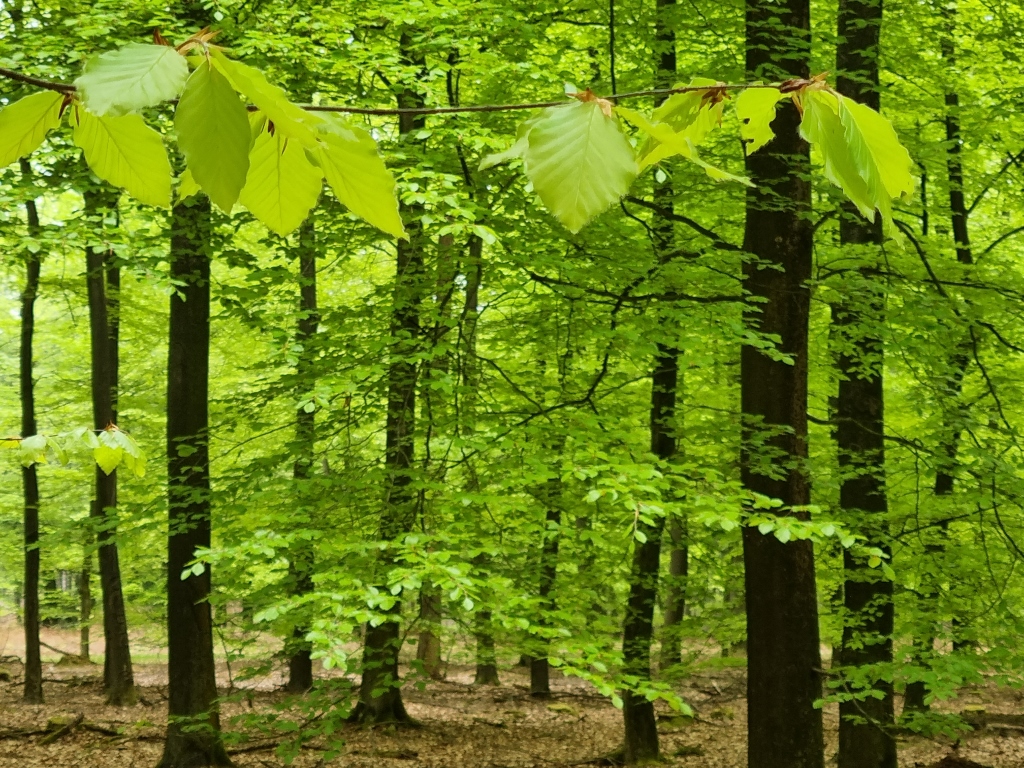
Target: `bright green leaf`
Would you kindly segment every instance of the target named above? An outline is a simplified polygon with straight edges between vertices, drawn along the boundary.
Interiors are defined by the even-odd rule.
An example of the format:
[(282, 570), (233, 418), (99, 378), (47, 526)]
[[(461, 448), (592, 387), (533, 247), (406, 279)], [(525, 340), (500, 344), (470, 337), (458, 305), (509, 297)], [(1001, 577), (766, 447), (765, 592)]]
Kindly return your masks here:
[(598, 101), (577, 101), (571, 104), (545, 109), (528, 133), (528, 145), (524, 157), (525, 171), (541, 199), (554, 216), (575, 234), (595, 216), (605, 210), (625, 195), (637, 173), (637, 165), (630, 145), (614, 118), (605, 115)]
[(119, 448), (113, 448), (108, 445), (102, 443), (93, 450), (93, 457), (97, 464), (105, 474), (109, 475), (118, 465), (121, 461), (123, 450)]
[(777, 103), (788, 97), (775, 88), (746, 88), (736, 98), (735, 103), (736, 113), (741, 122), (740, 133), (746, 145), (746, 154), (751, 154), (766, 145), (775, 135), (770, 126), (775, 117)]
[(77, 104), (72, 111), (75, 144), (83, 149), (86, 161), (96, 175), (116, 186), (121, 187), (138, 200), (154, 206), (169, 207), (171, 199), (171, 168), (161, 136), (158, 132), (148, 127), (140, 115), (128, 115), (117, 117), (98, 117)]
[(395, 237), (407, 237), (399, 212), (394, 180), (380, 156), (375, 142), (367, 132), (331, 115), (324, 122), (316, 148), (310, 152), (311, 157), (322, 170), (325, 178), (340, 201), (353, 213), (379, 229)]
[(45, 463), (45, 452), (47, 444), (47, 438), (43, 435), (31, 435), (23, 438), (20, 442), (20, 461), (25, 466), (29, 466), (35, 463)]
[(204, 60), (188, 79), (175, 113), (175, 126), (179, 144), (194, 179), (218, 207), (229, 213), (245, 183), (249, 165), (250, 127), (246, 109), (228, 80)]
[(195, 181), (190, 170), (186, 168), (179, 177), (178, 181), (177, 200), (179, 201), (184, 200), (200, 192), (201, 188)]
[(316, 143), (316, 130), (323, 122), (323, 118), (292, 104), (284, 90), (268, 82), (263, 74), (258, 70), (235, 60), (229, 59), (219, 50), (211, 49), (210, 59), (213, 64), (230, 82), (234, 89), (243, 94), (274, 124), (275, 131), (298, 141), (308, 148), (313, 148)]
[(84, 73), (74, 82), (79, 94), (87, 108), (97, 116), (126, 114), (176, 98), (180, 93), (188, 77), (188, 66), (185, 58), (172, 47), (150, 44), (131, 43), (120, 49), (104, 53), (87, 61)]
[(0, 110), (0, 169), (29, 154), (41, 145), (48, 132), (60, 123), (60, 110), (64, 95), (50, 90), (29, 95)]
[(847, 148), (843, 127), (839, 119), (837, 98), (834, 94), (823, 91), (808, 91), (802, 97), (803, 114), (800, 129), (801, 135), (817, 149), (822, 158), (826, 177), (834, 184), (842, 189), (850, 200), (854, 203), (865, 217), (873, 221), (875, 205), (868, 192), (867, 186), (859, 174)]
[(286, 235), (298, 227), (316, 204), (322, 185), (320, 171), (309, 162), (303, 149), (297, 142), (291, 141), (278, 132), (272, 134), (266, 129), (257, 139), (250, 154), (250, 165), (246, 183), (240, 194), (239, 201), (271, 230), (280, 235)]

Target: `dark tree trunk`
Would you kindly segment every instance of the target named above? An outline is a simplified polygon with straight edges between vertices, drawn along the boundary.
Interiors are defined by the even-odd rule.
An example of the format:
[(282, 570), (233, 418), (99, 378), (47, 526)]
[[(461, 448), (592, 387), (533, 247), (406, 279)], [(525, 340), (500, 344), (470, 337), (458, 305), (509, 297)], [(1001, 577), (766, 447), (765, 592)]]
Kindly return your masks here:
[[(24, 507), (24, 601), (25, 661), (24, 700), (28, 703), (43, 704), (42, 674), (39, 638), (40, 608), (39, 601), (39, 575), (40, 563), (39, 540), (39, 493), (37, 467), (33, 464), (22, 468)], [(37, 435), (33, 373), (34, 309), (40, 281), (41, 261), (39, 255), (26, 252), (26, 279), (21, 298), (20, 380), (21, 422), (22, 437)], [(26, 201), (28, 233), (37, 238), (41, 230), (37, 208), (33, 198)], [(30, 180), (32, 173), (28, 160), (22, 159), (19, 164), (23, 177)]]
[[(414, 463), (416, 403), (418, 369), (415, 356), (420, 349), (420, 307), (425, 291), (421, 217), (422, 205), (402, 205), (408, 240), (399, 240), (396, 245), (396, 268), (392, 308), (385, 456), (386, 481), (379, 535), (382, 541), (393, 544), (415, 527), (418, 500), (412, 486)], [(364, 723), (405, 722), (410, 720), (402, 701), (399, 672), (401, 602), (397, 601), (379, 626), (366, 625), (359, 701), (352, 715), (353, 720)], [(401, 33), (399, 52), (403, 61), (419, 70), (425, 67), (425, 57), (413, 49), (413, 37), (409, 29)], [(423, 116), (405, 113), (399, 117), (399, 132), (406, 141), (426, 124)], [(404, 88), (397, 93), (398, 108), (423, 107), (423, 96), (414, 89)], [(393, 564), (393, 555), (385, 548), (380, 557), (379, 567), (384, 574)]]
[[(943, 422), (943, 437), (938, 452), (933, 494), (937, 498), (947, 497), (953, 494), (965, 407), (961, 399), (964, 379), (970, 362), (969, 339), (963, 329), (956, 329), (960, 336), (949, 359), (948, 370), (943, 373), (943, 407), (947, 410)], [(945, 108), (946, 156), (951, 222), (957, 261), (966, 268), (974, 264), (969, 228), (969, 211), (963, 190), (962, 139), (959, 94), (951, 90), (944, 97)], [(956, 67), (955, 32), (957, 9), (955, 4), (943, 4), (940, 11), (944, 26), (941, 42), (941, 54), (951, 71)], [(940, 588), (934, 575), (926, 574), (919, 590), (922, 613), (935, 619)], [(907, 683), (904, 696), (904, 712), (925, 711), (929, 708), (926, 702), (928, 688), (921, 680)], [(915, 639), (913, 654), (919, 664), (926, 664), (934, 649), (935, 628), (924, 628), (921, 636)], [(925, 545), (926, 554), (938, 561), (946, 550), (942, 540)], [(940, 535), (944, 536), (946, 528), (943, 524)], [(954, 637), (955, 648), (960, 645)]]
[[(116, 706), (132, 705), (136, 698), (116, 539), (117, 499), (117, 470), (107, 474), (98, 465), (95, 470), (95, 497), (92, 502), (91, 515), (97, 539), (100, 578), (102, 593), (105, 649), (104, 684), (107, 703)], [(118, 350), (118, 304), (119, 268), (112, 263), (113, 253), (97, 246), (86, 246), (86, 278), (90, 318), (92, 402), (94, 429), (103, 430), (116, 422), (119, 357)], [(102, 220), (116, 211), (116, 195), (106, 189), (92, 189), (85, 192), (85, 212), (100, 229)]]
[[(775, 140), (747, 158), (747, 170), (756, 187), (748, 190), (744, 250), (753, 256), (744, 265), (744, 286), (758, 302), (749, 304), (745, 320), (754, 331), (779, 337), (778, 351), (790, 357), (792, 362), (779, 361), (748, 344), (741, 351), (741, 408), (743, 420), (741, 479), (746, 490), (780, 500), (785, 507), (809, 504), (810, 489), (803, 465), (807, 456), (807, 354), (812, 246), (809, 148), (798, 134), (799, 115), (793, 104), (783, 104), (774, 122)], [(748, 657), (748, 765), (752, 768), (822, 768), (824, 763), (822, 713), (813, 704), (822, 695), (820, 650), (813, 545), (808, 540), (784, 543), (752, 526), (743, 529)], [(808, 0), (746, 0), (746, 67), (749, 80), (808, 76), (810, 8)]]
[[(841, 476), (840, 505), (846, 522), (867, 536), (870, 542), (888, 551), (887, 508), (884, 439), (884, 347), (875, 330), (884, 322), (884, 295), (876, 284), (883, 237), (880, 218), (869, 224), (848, 204), (840, 215), (840, 242), (866, 261), (859, 269), (858, 285), (832, 308), (832, 323), (842, 349), (837, 361), (840, 377), (835, 419), (835, 431)], [(868, 667), (892, 663), (894, 614), (892, 582), (847, 549), (844, 553), (843, 605), (846, 618), (838, 661), (843, 667)], [(878, 110), (880, 106), (878, 59), (883, 0), (840, 0), (838, 18), (837, 89), (841, 94)], [(871, 687), (882, 692), (882, 699), (871, 696), (840, 703), (838, 768), (897, 768), (897, 754), (893, 731), (894, 719), (893, 685), (876, 673), (871, 675)]]
[[(299, 284), (299, 318), (296, 331), (296, 343), (302, 346), (297, 363), (297, 375), (300, 400), (306, 400), (305, 394), (315, 391), (316, 381), (313, 369), (314, 351), (312, 347), (320, 320), (317, 291), (317, 247), (314, 222), (312, 215), (301, 225), (298, 236)], [(296, 411), (296, 458), (293, 467), (293, 476), (301, 506), (311, 513), (312, 507), (304, 501), (310, 498), (308, 485), (313, 471), (316, 435), (315, 409), (307, 409), (303, 404)], [(289, 676), (286, 688), (289, 692), (299, 693), (309, 690), (313, 683), (312, 661), (310, 644), (305, 640), (308, 627), (301, 622), (294, 627), (290, 645), (289, 662)], [(289, 563), (293, 594), (298, 597), (313, 591), (312, 571), (314, 564), (314, 551), (310, 541), (302, 539), (294, 544)]]
[(92, 562), (92, 550), (94, 539), (91, 528), (87, 528), (83, 540), (83, 560), (80, 574), (79, 593), (80, 615), (79, 621), (80, 633), (80, 656), (85, 662), (89, 662), (91, 654), (90, 643), (90, 636), (93, 602), (91, 590)]
[[(555, 476), (546, 481), (541, 495), (545, 503), (546, 510), (539, 564), (538, 600), (539, 614), (536, 624), (543, 629), (550, 625), (549, 614), (555, 607), (551, 594), (556, 583), (559, 547), (559, 528), (561, 524), (561, 507), (563, 490), (561, 476)], [(542, 636), (530, 661), (530, 690), (532, 697), (545, 698), (550, 696), (550, 668), (547, 655), (549, 640)], [(555, 455), (560, 454), (565, 438), (558, 438)]]
[(231, 765), (221, 743), (210, 604), (211, 571), (208, 565), (201, 574), (180, 578), (199, 548), (211, 546), (211, 519), (208, 432), (208, 386), (210, 326), (210, 282), (211, 215), (209, 198), (201, 195), (176, 204), (171, 215), (170, 277), (181, 284), (171, 297), (168, 370), (167, 425), (169, 530), (167, 570), (169, 710), (172, 720), (168, 725), (166, 744), (159, 768), (193, 768)]
[[(638, 520), (631, 568), (629, 592), (624, 619), (622, 648), (624, 673), (643, 681), (650, 679), (654, 610), (657, 599), (664, 517), (657, 517), (652, 525)], [(653, 364), (650, 409), (650, 450), (662, 462), (672, 461), (676, 452), (674, 425), (678, 379), (678, 349), (659, 342)], [(622, 691), (624, 730), (624, 758), (627, 765), (640, 765), (660, 761), (660, 748), (653, 703), (641, 694), (629, 689)], [(674, 86), (677, 67), (673, 12), (676, 0), (657, 0), (656, 30), (657, 60), (656, 87)], [(655, 224), (655, 255), (662, 264), (670, 259), (675, 248), (672, 221), (664, 220)], [(673, 205), (674, 191), (669, 180), (655, 184), (655, 200), (670, 211)]]
[(417, 659), (422, 666), (423, 673), (432, 679), (443, 679), (440, 638), (438, 632), (442, 618), (442, 601), (440, 591), (435, 585), (426, 583), (421, 588), (419, 596), (420, 610), (419, 619), (425, 627), (419, 634), (419, 639), (417, 647)]
[(660, 669), (666, 670), (682, 662), (681, 643), (682, 622), (685, 616), (686, 602), (686, 583), (689, 563), (686, 528), (683, 521), (674, 518), (669, 525), (669, 537), (671, 545), (669, 560), (668, 582), (665, 596), (663, 633), (661, 642)]
[[(483, 240), (474, 233), (468, 241), (468, 258), (464, 267), (466, 279), (462, 335), (463, 343), (462, 371), (461, 375), (465, 394), (462, 401), (463, 433), (468, 440), (474, 432), (480, 375), (479, 361), (477, 357), (477, 332), (479, 316), (480, 291), (483, 275)], [(500, 685), (497, 666), (492, 613), (489, 606), (493, 595), (485, 594), (480, 597), (482, 604), (474, 614), (474, 637), (476, 645), (476, 663), (474, 685)], [(480, 486), (474, 462), (470, 458), (467, 462), (469, 478), (467, 486), (471, 493), (479, 492)], [(485, 572), (491, 559), (486, 553), (481, 553), (474, 560), (474, 567)], [(487, 534), (479, 524), (477, 528), (481, 539)]]

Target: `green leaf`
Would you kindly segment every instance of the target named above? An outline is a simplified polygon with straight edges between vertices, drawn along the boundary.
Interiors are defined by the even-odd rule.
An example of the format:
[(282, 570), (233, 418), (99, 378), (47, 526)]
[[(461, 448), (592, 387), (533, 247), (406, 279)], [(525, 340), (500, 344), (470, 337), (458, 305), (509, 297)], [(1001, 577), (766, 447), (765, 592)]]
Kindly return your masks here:
[(63, 99), (63, 94), (51, 91), (45, 91), (27, 96), (0, 110), (0, 169), (29, 154), (40, 146), (49, 131), (60, 123), (60, 110)]
[(330, 116), (324, 121), (317, 146), (310, 152), (311, 159), (321, 168), (328, 183), (340, 201), (353, 213), (379, 229), (398, 238), (406, 237), (398, 206), (394, 180), (380, 156), (375, 142), (367, 132), (335, 116)]
[(179, 177), (178, 181), (177, 200), (182, 201), (200, 192), (201, 189), (194, 179), (190, 170), (186, 168)]
[(284, 90), (268, 82), (262, 72), (235, 60), (229, 59), (219, 50), (211, 49), (209, 58), (213, 64), (230, 82), (235, 89), (246, 96), (275, 125), (275, 131), (298, 141), (308, 148), (313, 148), (316, 143), (316, 130), (323, 122), (323, 118), (292, 104)]
[[(658, 133), (649, 133), (638, 154), (641, 170), (649, 166), (680, 153), (675, 147), (679, 140), (689, 140), (694, 147), (698, 145), (720, 124), (724, 105), (723, 101), (706, 100), (710, 90), (700, 90), (674, 94), (654, 110), (651, 122), (667, 126), (678, 140), (664, 146)], [(714, 86), (717, 82), (706, 78), (695, 78), (684, 87)]]
[(536, 122), (536, 118), (521, 123), (517, 129), (517, 139), (512, 146), (503, 151), (489, 155), (483, 158), (478, 166), (478, 170), (482, 171), (514, 159), (520, 159), (524, 156), (529, 145), (529, 133)]
[(126, 114), (176, 98), (180, 93), (188, 77), (188, 65), (186, 59), (171, 47), (160, 45), (132, 43), (120, 49), (104, 53), (87, 61), (84, 74), (74, 81), (80, 97), (87, 108), (97, 116)]
[(207, 61), (202, 61), (189, 78), (175, 113), (175, 126), (179, 144), (194, 179), (218, 207), (229, 214), (245, 182), (249, 165), (250, 127), (246, 109), (227, 79)]
[(747, 178), (732, 174), (708, 163), (700, 158), (693, 139), (687, 131), (676, 132), (668, 123), (652, 122), (641, 113), (624, 107), (616, 107), (615, 111), (632, 124), (657, 142), (656, 149), (644, 156), (640, 163), (640, 169), (644, 170), (654, 163), (675, 155), (680, 155), (704, 170), (709, 177), (717, 181), (734, 181), (750, 186), (751, 182)]
[(147, 125), (139, 114), (116, 117), (98, 117), (77, 104), (72, 111), (72, 122), (74, 129), (74, 143), (82, 149), (89, 167), (101, 178), (125, 190), (141, 202), (160, 207), (169, 207), (171, 199), (171, 169), (161, 135)]
[(108, 475), (115, 470), (121, 460), (123, 453), (122, 449), (113, 447), (101, 442), (93, 451), (93, 455), (94, 459), (103, 472)]
[(280, 235), (287, 235), (299, 226), (317, 202), (322, 186), (320, 171), (309, 162), (303, 149), (297, 142), (290, 141), (279, 132), (271, 133), (267, 128), (257, 139), (250, 154), (250, 166), (246, 182), (238, 200), (271, 230)]
[[(868, 192), (867, 186), (859, 174), (847, 147), (844, 130), (839, 118), (837, 97), (831, 93), (823, 91), (806, 91), (802, 98), (803, 114), (800, 127), (801, 135), (816, 148), (822, 157), (825, 175), (832, 183), (841, 188), (866, 218), (873, 221), (875, 205)], [(888, 199), (882, 203), (888, 207)]]
[(573, 233), (580, 231), (590, 220), (620, 199), (628, 190), (638, 171), (631, 146), (614, 119), (605, 114), (597, 101), (578, 101), (567, 105), (545, 109), (529, 131), (524, 159), (525, 171), (541, 199), (554, 216)]
[(45, 452), (47, 444), (47, 438), (43, 435), (34, 435), (25, 437), (20, 442), (20, 460), (23, 466), (30, 466), (35, 463), (45, 463)]
[(775, 88), (749, 88), (742, 91), (735, 100), (735, 108), (741, 123), (740, 133), (745, 145), (746, 153), (751, 154), (766, 145), (775, 135), (770, 126), (775, 117), (777, 104), (787, 96)]

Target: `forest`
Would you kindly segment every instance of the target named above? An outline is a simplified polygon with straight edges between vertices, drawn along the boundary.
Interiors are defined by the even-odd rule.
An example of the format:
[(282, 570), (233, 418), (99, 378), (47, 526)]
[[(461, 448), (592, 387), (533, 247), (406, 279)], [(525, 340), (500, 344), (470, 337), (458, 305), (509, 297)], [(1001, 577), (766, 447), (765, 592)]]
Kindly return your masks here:
[(1024, 764), (1024, 336), (1024, 125), (1020, 115), (1024, 9), (1016, 0), (810, 0), (164, 0), (0, 0), (0, 766), (194, 768), (237, 766), (499, 768), (672, 765), (724, 768), (1016, 768)]

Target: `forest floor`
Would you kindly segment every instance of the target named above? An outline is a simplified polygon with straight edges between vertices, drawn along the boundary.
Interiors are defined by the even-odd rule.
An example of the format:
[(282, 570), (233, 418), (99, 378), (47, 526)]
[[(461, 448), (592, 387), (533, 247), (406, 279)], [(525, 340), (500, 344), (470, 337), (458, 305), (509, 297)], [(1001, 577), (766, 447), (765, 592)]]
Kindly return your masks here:
[[(451, 666), (444, 681), (430, 683), (423, 691), (409, 685), (403, 695), (418, 728), (345, 728), (345, 753), (329, 765), (349, 768), (542, 768), (601, 764), (598, 759), (622, 745), (621, 713), (583, 681), (553, 674), (551, 699), (531, 699), (525, 669), (502, 669), (500, 687), (473, 687), (471, 667)], [(136, 675), (142, 697), (134, 707), (116, 708), (103, 705), (100, 665), (44, 664), (46, 705), (36, 706), (21, 703), (21, 665), (10, 661), (5, 665), (10, 679), (0, 681), (0, 768), (35, 766), (50, 768), (154, 768), (161, 754), (166, 702), (166, 666), (158, 663), (137, 663)], [(659, 710), (659, 728), (666, 765), (682, 768), (744, 768), (746, 761), (745, 732), (744, 669), (723, 667), (701, 671), (680, 684), (680, 691), (697, 713), (693, 722), (673, 717), (669, 709)], [(977, 768), (1021, 768), (1024, 764), (1024, 728), (983, 729), (966, 736), (955, 750), (949, 741), (909, 737), (900, 738), (900, 768)], [(950, 709), (982, 704), (989, 713), (1013, 714), (1024, 711), (1024, 694), (991, 688), (965, 689)], [(222, 717), (226, 724), (233, 715), (270, 709), (283, 698), (274, 678), (263, 678), (250, 697), (224, 705)], [(252, 750), (265, 742), (261, 740), (235, 749), (235, 765), (268, 768), (281, 765), (272, 748)], [(837, 714), (834, 707), (825, 708), (828, 764), (835, 765)], [(293, 764), (299, 768), (325, 766), (316, 750), (303, 750)], [(55, 728), (79, 721), (61, 737), (52, 739)], [(221, 684), (229, 686), (228, 668), (220, 664)], [(63, 644), (56, 647), (74, 647), (69, 633)]]

